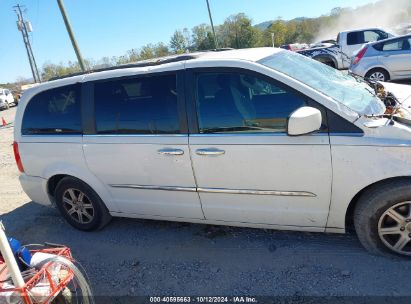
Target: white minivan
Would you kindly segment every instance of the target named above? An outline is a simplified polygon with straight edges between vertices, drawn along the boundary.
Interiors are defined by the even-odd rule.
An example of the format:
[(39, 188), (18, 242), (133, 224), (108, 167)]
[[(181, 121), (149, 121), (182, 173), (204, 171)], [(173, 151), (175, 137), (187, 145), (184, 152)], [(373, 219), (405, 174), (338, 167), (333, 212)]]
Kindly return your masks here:
[(114, 216), (276, 229), (342, 233), (354, 226), (363, 245), (373, 253), (390, 252), (411, 257), (411, 120), (397, 108), (388, 111), (381, 96), (382, 88), (378, 88), (379, 98), (368, 84), (304, 56), (283, 50), (271, 48), (216, 51), (180, 55), (54, 80), (28, 90), (23, 95), (16, 115), (14, 149), (23, 189), (34, 202), (55, 205), (70, 224), (81, 230), (93, 230), (103, 227)]

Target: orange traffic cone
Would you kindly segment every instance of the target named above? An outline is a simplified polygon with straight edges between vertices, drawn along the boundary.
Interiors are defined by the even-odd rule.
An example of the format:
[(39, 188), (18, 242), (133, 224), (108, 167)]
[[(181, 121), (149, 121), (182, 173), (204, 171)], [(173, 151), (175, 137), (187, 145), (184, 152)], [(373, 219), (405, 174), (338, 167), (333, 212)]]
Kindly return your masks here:
[(7, 124), (7, 123), (3, 117), (2, 118), (2, 123), (3, 127), (8, 125)]

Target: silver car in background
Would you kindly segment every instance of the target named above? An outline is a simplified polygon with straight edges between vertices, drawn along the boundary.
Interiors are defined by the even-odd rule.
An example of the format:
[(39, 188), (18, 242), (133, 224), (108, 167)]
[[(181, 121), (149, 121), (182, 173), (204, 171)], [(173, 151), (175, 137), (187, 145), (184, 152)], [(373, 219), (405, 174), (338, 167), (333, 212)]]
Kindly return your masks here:
[(366, 44), (359, 51), (352, 59), (350, 70), (351, 73), (364, 77), (372, 81), (383, 81), (404, 79), (411, 78), (411, 34), (408, 35), (396, 37)]

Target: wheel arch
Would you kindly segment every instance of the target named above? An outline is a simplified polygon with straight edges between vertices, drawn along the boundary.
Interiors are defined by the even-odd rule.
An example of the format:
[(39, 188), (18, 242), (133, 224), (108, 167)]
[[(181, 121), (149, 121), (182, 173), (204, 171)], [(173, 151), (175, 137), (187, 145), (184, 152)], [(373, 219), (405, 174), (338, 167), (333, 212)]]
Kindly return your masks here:
[(409, 181), (411, 184), (411, 176), (399, 176), (397, 177), (393, 177), (380, 180), (369, 185), (360, 190), (351, 200), (346, 210), (345, 219), (345, 227), (346, 231), (354, 231), (354, 226), (353, 217), (355, 209), (360, 197), (365, 193), (368, 191), (372, 190), (373, 188), (381, 186), (381, 185), (395, 181)]
[(106, 207), (110, 212), (119, 212), (119, 210), (116, 203), (114, 202), (110, 193), (107, 189), (94, 175), (88, 174), (86, 176), (75, 174), (72, 172), (55, 172), (54, 174), (50, 174), (47, 180), (46, 186), (46, 190), (51, 202), (54, 204), (54, 193), (56, 188), (58, 184), (63, 178), (67, 177), (71, 177), (79, 180), (87, 185), (94, 190), (101, 199)]
[(334, 68), (338, 68), (338, 63), (336, 59), (332, 56), (327, 54), (322, 54), (318, 55), (311, 58), (322, 63), (326, 64), (325, 62), (321, 61), (321, 59), (325, 59), (325, 60), (333, 63), (334, 67)]
[[(66, 174), (56, 174), (48, 179), (47, 181), (47, 185), (46, 190), (47, 188), (47, 194), (52, 198), (54, 198), (55, 189), (56, 189), (57, 185), (63, 178), (68, 177), (73, 177), (73, 176)], [(52, 200), (54, 204), (54, 199)]]

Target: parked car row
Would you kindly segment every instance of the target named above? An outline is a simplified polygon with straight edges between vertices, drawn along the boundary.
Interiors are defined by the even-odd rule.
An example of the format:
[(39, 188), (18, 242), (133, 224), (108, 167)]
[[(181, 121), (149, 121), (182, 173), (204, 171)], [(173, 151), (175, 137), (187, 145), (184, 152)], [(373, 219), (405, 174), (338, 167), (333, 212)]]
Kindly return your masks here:
[(365, 44), (357, 53), (353, 58), (350, 68), (351, 73), (364, 77), (372, 81), (379, 81), (398, 80), (411, 78), (411, 34), (407, 35), (391, 38), (380, 41)]
[[(48, 82), (27, 90), (23, 95), (15, 117), (14, 150), (23, 189), (33, 201), (46, 205), (55, 204), (65, 219), (76, 228), (83, 230), (99, 229), (109, 222), (111, 216), (130, 217), (262, 228), (342, 233), (354, 226), (362, 244), (373, 253), (394, 253), (411, 257), (411, 122), (406, 95), (393, 95), (410, 87), (378, 88), (378, 96), (368, 83), (296, 53), (274, 48), (258, 48), (185, 54)], [(392, 100), (399, 102), (393, 108)]]
[(344, 31), (339, 33), (335, 44), (323, 43), (314, 44), (311, 48), (302, 50), (294, 49), (289, 49), (338, 69), (345, 69), (349, 68), (349, 72), (367, 79), (374, 82), (379, 81), (399, 80), (411, 78), (411, 34), (400, 36), (395, 36), (381, 29), (373, 28), (368, 29), (361, 29), (350, 31)]
[(302, 55), (309, 57), (340, 70), (349, 68), (351, 61), (351, 57), (366, 43), (386, 39), (394, 36), (381, 29), (375, 28), (368, 28), (366, 29), (360, 29), (343, 31), (338, 34), (335, 42), (332, 40), (325, 41), (321, 43), (314, 44), (312, 48), (298, 51)]

